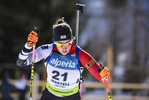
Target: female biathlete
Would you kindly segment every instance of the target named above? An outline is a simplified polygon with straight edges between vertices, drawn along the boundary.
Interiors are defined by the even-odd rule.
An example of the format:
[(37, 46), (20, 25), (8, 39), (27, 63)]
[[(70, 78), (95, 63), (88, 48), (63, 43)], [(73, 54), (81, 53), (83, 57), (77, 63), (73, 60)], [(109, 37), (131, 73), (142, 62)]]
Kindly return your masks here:
[[(81, 100), (79, 90), (79, 86), (81, 78), (80, 65), (86, 67), (91, 74), (98, 80), (102, 82), (104, 82), (104, 80), (108, 81), (110, 75), (109, 71), (105, 66), (100, 72), (99, 74), (98, 69), (100, 67), (101, 67), (93, 58), (93, 57), (74, 43), (74, 36), (73, 38), (71, 27), (65, 22), (63, 18), (58, 20), (57, 21), (53, 26), (53, 43), (51, 44), (46, 44), (39, 47), (35, 50), (35, 63), (44, 60), (47, 73), (47, 82), (45, 88), (43, 92), (40, 100)], [(38, 40), (38, 35), (35, 31), (31, 31), (31, 32), (28, 36), (27, 42), (26, 43), (24, 47), (21, 51), (18, 56), (17, 63), (17, 65), (23, 67), (23, 66), (27, 66), (32, 64), (32, 47), (34, 42), (35, 44)]]

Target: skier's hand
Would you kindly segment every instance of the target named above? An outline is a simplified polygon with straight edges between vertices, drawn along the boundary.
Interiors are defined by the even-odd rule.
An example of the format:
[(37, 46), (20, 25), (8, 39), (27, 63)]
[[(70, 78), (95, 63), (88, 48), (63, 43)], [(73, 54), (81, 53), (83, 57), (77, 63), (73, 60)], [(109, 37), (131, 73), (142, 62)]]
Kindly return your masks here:
[(104, 79), (107, 79), (110, 75), (110, 73), (108, 69), (109, 68), (104, 67), (100, 72), (100, 74), (99, 72), (100, 76)]
[(33, 31), (32, 30), (28, 36), (27, 42), (27, 46), (31, 46), (30, 47), (34, 45), (32, 44), (38, 42), (38, 36), (37, 32)]

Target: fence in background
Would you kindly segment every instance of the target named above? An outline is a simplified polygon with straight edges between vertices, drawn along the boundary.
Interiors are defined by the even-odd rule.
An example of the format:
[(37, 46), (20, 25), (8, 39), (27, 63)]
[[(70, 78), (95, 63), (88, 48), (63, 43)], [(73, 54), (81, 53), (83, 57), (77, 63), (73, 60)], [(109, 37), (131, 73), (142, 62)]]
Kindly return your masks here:
[[(149, 83), (113, 83), (113, 82), (108, 82), (108, 86), (109, 86), (109, 88), (112, 90), (112, 89), (129, 89), (129, 90), (131, 89), (131, 90), (141, 90), (142, 89), (143, 90), (143, 89), (149, 90)], [(149, 100), (149, 96), (148, 97), (147, 96), (132, 96), (131, 94), (130, 96), (126, 96), (126, 95), (112, 95), (112, 98), (113, 100)], [(34, 82), (34, 85), (33, 85), (35, 89), (33, 89), (33, 91), (36, 91), (36, 93), (35, 94), (37, 98), (40, 98), (41, 95), (41, 92), (45, 88), (46, 81), (38, 80), (39, 78), (37, 78), (37, 81), (36, 81), (36, 78), (34, 78), (34, 81), (36, 81), (36, 82)], [(104, 95), (101, 95), (100, 93), (98, 95), (95, 95), (95, 94), (90, 94), (88, 95), (88, 94), (86, 94), (83, 96), (84, 99), (83, 100), (108, 100), (108, 98), (107, 98), (108, 96), (107, 96), (107, 92), (106, 91)], [(84, 82), (85, 88), (97, 89), (96, 88), (105, 88), (105, 85), (103, 83), (100, 82), (87, 82), (87, 81)], [(7, 63), (6, 64), (4, 63), (4, 64), (0, 64), (1, 65), (1, 69), (2, 67), (6, 69), (9, 69), (10, 70), (11, 69), (12, 70), (13, 69), (14, 70), (14, 69), (17, 69), (16, 64), (10, 63), (10, 64), (8, 64)], [(13, 93), (11, 94), (13, 98), (17, 98), (18, 97), (18, 94), (17, 93)], [(26, 68), (22, 69), (23, 71), (26, 70), (26, 72), (30, 73), (30, 70), (29, 67), (26, 67)], [(139, 75), (142, 75), (142, 73), (145, 73), (142, 67), (141, 67), (142, 69), (139, 70)], [(137, 67), (136, 69), (130, 69), (130, 71), (138, 71)], [(30, 85), (30, 80), (27, 80), (28, 87)], [(14, 85), (16, 80), (11, 80), (12, 83)], [(37, 65), (37, 67), (35, 67), (39, 69), (41, 65)], [(29, 92), (28, 92), (27, 97), (29, 97)], [(1, 85), (1, 81), (0, 81), (0, 85)], [(41, 90), (39, 90), (39, 86)], [(37, 100), (33, 98), (33, 100)], [(40, 92), (37, 92), (37, 91), (40, 91)], [(131, 67), (128, 67), (131, 68)], [(14, 74), (14, 71), (13, 74)], [(110, 78), (111, 81), (111, 78)], [(37, 71), (37, 69), (36, 70)], [(36, 74), (35, 75), (36, 76)], [(0, 95), (1, 96), (1, 94)], [(110, 55), (110, 54), (109, 54)], [(112, 65), (112, 64), (111, 64)], [(135, 67), (136, 67), (136, 66)], [(132, 67), (133, 68), (133, 67)], [(109, 69), (110, 69), (110, 68)], [(2, 71), (2, 70), (1, 70)], [(41, 71), (41, 70), (40, 70)], [(135, 75), (135, 74), (134, 75)], [(112, 93), (111, 93), (112, 94)], [(113, 93), (114, 94), (114, 93)]]
[[(146, 83), (110, 83), (112, 84), (108, 84), (109, 88), (114, 89), (149, 89), (149, 83), (144, 84)], [(112, 99), (115, 100), (149, 100), (149, 97), (145, 96), (132, 96), (116, 95), (112, 95)], [(107, 93), (104, 94), (106, 95), (93, 95), (95, 94), (89, 95), (85, 94), (83, 97), (83, 100), (108, 100), (107, 95)], [(105, 88), (104, 84), (99, 82), (84, 82), (85, 88)], [(39, 81), (37, 85), (37, 87), (41, 87), (42, 89), (42, 91), (45, 87), (46, 81)], [(15, 93), (10, 94), (14, 97), (12, 98), (16, 98), (18, 95)], [(34, 94), (39, 96), (35, 96), (39, 98), (40, 98), (41, 94), (42, 93), (39, 93), (35, 92), (38, 94)], [(28, 80), (27, 82), (28, 86), (30, 84), (30, 80)], [(15, 80), (11, 80), (12, 82), (13, 85), (15, 82)], [(38, 82), (34, 82), (35, 85)], [(1, 80), (0, 83), (1, 85)], [(37, 89), (36, 91), (38, 91)]]

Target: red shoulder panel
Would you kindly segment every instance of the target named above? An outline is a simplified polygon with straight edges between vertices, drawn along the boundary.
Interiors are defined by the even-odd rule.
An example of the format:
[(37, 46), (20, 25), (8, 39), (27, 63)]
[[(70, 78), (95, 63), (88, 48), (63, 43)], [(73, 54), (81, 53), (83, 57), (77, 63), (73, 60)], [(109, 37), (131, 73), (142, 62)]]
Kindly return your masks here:
[(79, 54), (79, 59), (83, 66), (85, 66), (92, 58), (87, 52), (82, 49), (80, 49)]

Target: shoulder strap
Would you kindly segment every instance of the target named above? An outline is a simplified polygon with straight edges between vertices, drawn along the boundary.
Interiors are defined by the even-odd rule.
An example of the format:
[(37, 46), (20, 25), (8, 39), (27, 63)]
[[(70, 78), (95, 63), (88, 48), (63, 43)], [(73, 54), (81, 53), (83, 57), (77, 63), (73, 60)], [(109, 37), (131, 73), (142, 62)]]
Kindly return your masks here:
[(52, 44), (53, 46), (52, 50), (50, 54), (47, 58), (46, 62), (48, 63), (51, 58), (52, 54), (53, 54), (53, 50), (55, 46), (55, 44)]
[(80, 82), (81, 84), (84, 80), (83, 76), (82, 75), (83, 69), (79, 69), (83, 67), (80, 67), (79, 62), (79, 52), (81, 48), (79, 46), (75, 45), (75, 49), (76, 53), (75, 52), (77, 63), (77, 67), (80, 72), (79, 87), (80, 90)]
[(80, 47), (76, 45), (75, 46), (75, 51), (76, 53), (75, 54), (77, 62), (77, 66), (78, 70), (80, 70), (79, 61), (79, 55)]

